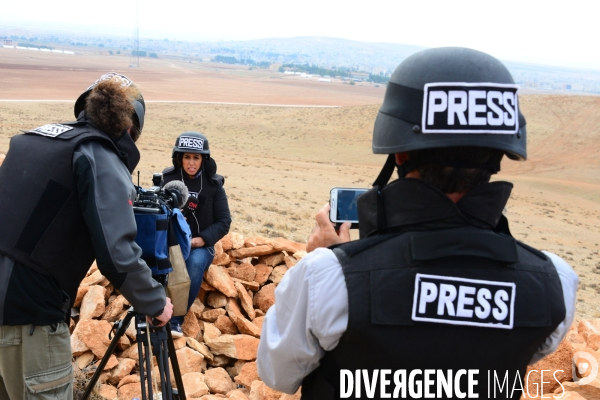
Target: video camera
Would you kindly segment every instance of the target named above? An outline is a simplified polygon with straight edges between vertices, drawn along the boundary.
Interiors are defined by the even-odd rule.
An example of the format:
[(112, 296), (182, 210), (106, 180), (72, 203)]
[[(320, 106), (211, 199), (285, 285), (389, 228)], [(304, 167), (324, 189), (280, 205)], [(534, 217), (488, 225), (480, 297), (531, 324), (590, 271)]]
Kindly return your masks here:
[(136, 186), (137, 196), (133, 204), (135, 213), (150, 214), (159, 214), (163, 212), (161, 206), (165, 206), (170, 210), (180, 207), (185, 200), (184, 195), (187, 196), (183, 191), (187, 191), (186, 185), (179, 185), (183, 187), (175, 187), (175, 185), (163, 187), (163, 175), (160, 173), (154, 173), (152, 179), (153, 186), (148, 189), (142, 188), (139, 184), (139, 170), (138, 173), (138, 185)]

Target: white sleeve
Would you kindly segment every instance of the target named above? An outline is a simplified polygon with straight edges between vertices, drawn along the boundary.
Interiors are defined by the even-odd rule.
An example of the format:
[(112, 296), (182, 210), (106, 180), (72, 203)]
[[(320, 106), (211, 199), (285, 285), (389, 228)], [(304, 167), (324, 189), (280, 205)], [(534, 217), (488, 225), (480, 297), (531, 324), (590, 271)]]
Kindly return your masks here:
[(570, 328), (574, 318), (575, 312), (576, 294), (579, 283), (579, 277), (573, 270), (570, 265), (561, 258), (552, 253), (544, 251), (544, 254), (549, 257), (555, 266), (561, 282), (566, 311), (565, 318), (545, 341), (534, 355), (529, 363), (531, 366), (553, 352), (554, 352), (567, 333)]
[(263, 323), (261, 338), (258, 351), (257, 364), (259, 374), (262, 380), (270, 387), (289, 394), (295, 393), (305, 377), (319, 366), (319, 360), (324, 356), (324, 352), (335, 348), (347, 327), (348, 317), (348, 295), (342, 268), (333, 252), (322, 247), (307, 255), (295, 266), (286, 273), (275, 291), (275, 304), (268, 310)]

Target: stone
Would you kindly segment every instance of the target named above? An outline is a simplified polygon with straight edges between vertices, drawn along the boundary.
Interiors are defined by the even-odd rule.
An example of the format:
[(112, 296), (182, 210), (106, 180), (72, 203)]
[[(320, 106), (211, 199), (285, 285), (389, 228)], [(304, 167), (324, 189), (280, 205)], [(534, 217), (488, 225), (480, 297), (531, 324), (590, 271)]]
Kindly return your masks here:
[(101, 384), (98, 389), (97, 393), (104, 399), (107, 400), (118, 400), (118, 390), (116, 387), (109, 385), (105, 384)]
[(117, 388), (120, 388), (126, 384), (135, 383), (139, 386), (140, 386), (140, 378), (138, 374), (132, 374), (134, 375), (129, 375), (125, 377), (118, 383)]
[(105, 309), (105, 291), (104, 287), (98, 285), (94, 285), (89, 287), (89, 288), (82, 300), (80, 308), (80, 320), (87, 320), (99, 317), (104, 313)]
[(97, 358), (102, 358), (108, 348), (110, 341), (108, 335), (112, 328), (112, 325), (106, 321), (102, 320), (80, 320), (76, 328), (77, 334), (78, 336), (94, 354)]
[(247, 362), (248, 361), (241, 360), (237, 360), (234, 364), (234, 365), (227, 368), (226, 369), (231, 377), (235, 380), (234, 378), (240, 373), (242, 368)]
[(82, 354), (78, 356), (75, 358), (75, 362), (77, 366), (80, 370), (82, 370), (87, 367), (92, 363), (94, 359), (94, 355), (91, 351), (87, 351)]
[(177, 338), (173, 338), (173, 343), (175, 350), (178, 350), (186, 346), (188, 337), (187, 339), (184, 335), (183, 337)]
[(264, 316), (258, 316), (260, 317), (256, 317), (253, 321), (252, 319), (253, 324), (255, 324), (258, 328), (262, 330), (263, 320), (264, 322)]
[[(592, 399), (600, 399), (600, 377), (596, 376), (598, 377), (588, 384), (584, 385), (580, 385), (574, 382), (565, 382), (562, 384), (566, 393), (570, 392), (574, 392), (578, 394), (587, 400)], [(560, 394), (560, 390), (556, 397), (559, 398), (561, 393)]]
[(264, 382), (258, 380), (254, 380), (251, 385), (250, 390), (249, 400), (278, 400), (282, 395), (282, 393), (268, 387)]
[(241, 283), (245, 288), (250, 290), (254, 292), (258, 291), (260, 289), (260, 285), (256, 282), (253, 281), (253, 282), (244, 281), (236, 278), (232, 278), (232, 281)]
[(244, 392), (245, 391), (239, 390), (241, 389), (237, 389), (227, 393), (229, 400), (248, 400), (248, 398)]
[(205, 310), (202, 314), (202, 320), (210, 322), (215, 322), (219, 316), (225, 315), (226, 313), (225, 309), (221, 308), (216, 308), (218, 309), (211, 309)]
[(228, 374), (226, 370), (220, 367), (207, 370), (204, 375), (204, 381), (208, 387), (210, 392), (213, 393), (224, 394), (230, 391), (235, 389), (235, 386)]
[(112, 323), (118, 320), (123, 311), (126, 306), (127, 302), (123, 295), (118, 295), (113, 301), (109, 303), (102, 315), (101, 319), (105, 320)]
[(271, 254), (276, 251), (272, 245), (259, 245), (255, 247), (246, 247), (235, 250), (230, 250), (229, 253), (230, 257), (240, 259), (250, 257), (256, 257), (264, 255)]
[(108, 381), (111, 384), (115, 385), (119, 383), (124, 377), (130, 374), (133, 369), (136, 365), (136, 361), (126, 358), (122, 358), (118, 360), (118, 364), (111, 372), (110, 370), (111, 375)]
[(269, 275), (269, 280), (276, 284), (279, 284), (285, 273), (287, 272), (288, 268), (285, 266), (278, 266), (273, 269), (273, 270), (270, 276)]
[(260, 257), (258, 261), (258, 263), (263, 264), (274, 267), (282, 263), (283, 262), (285, 257), (286, 257), (285, 253), (281, 252), (278, 252), (273, 254)]
[(220, 308), (224, 307), (227, 303), (227, 296), (219, 292), (211, 292), (207, 297), (207, 304), (213, 308)]
[(278, 251), (285, 251), (289, 254), (294, 254), (300, 251), (306, 251), (306, 244), (294, 242), (284, 238), (277, 238), (273, 240), (273, 244), (274, 248)]
[(254, 311), (252, 298), (247, 292), (243, 285), (239, 282), (234, 282), (235, 286), (237, 290), (241, 305), (249, 319), (252, 320), (255, 318), (255, 313)]
[(250, 335), (240, 334), (238, 335), (223, 335), (206, 342), (206, 343), (214, 354), (223, 354), (231, 358), (252, 361), (256, 359), (257, 352), (259, 341), (260, 340)]
[(217, 241), (213, 247), (214, 249), (214, 253), (215, 257), (224, 253), (223, 249), (223, 245), (221, 241)]
[(300, 400), (301, 398), (301, 387), (300, 387), (295, 394), (291, 394), (283, 393), (279, 400)]
[(300, 252), (293, 253), (292, 257), (293, 256), (296, 260), (299, 260), (303, 258), (307, 253), (306, 251), (298, 251)]
[(274, 293), (276, 286), (274, 283), (271, 283), (262, 287), (255, 295), (253, 301), (255, 307), (257, 307), (265, 313), (266, 313), (269, 308), (275, 303), (275, 297)]
[(189, 372), (197, 372), (206, 370), (206, 362), (202, 354), (188, 347), (185, 347), (181, 349), (176, 351), (177, 360), (179, 364), (181, 375), (185, 374)]
[(101, 274), (99, 270), (96, 270), (87, 276), (81, 281), (80, 286), (91, 286), (98, 285), (103, 286), (103, 287), (107, 285), (108, 280)]
[(211, 367), (223, 367), (228, 366), (232, 359), (224, 355), (217, 355), (215, 356), (214, 356), (213, 360), (208, 363)]
[(255, 266), (256, 272), (255, 281), (261, 285), (267, 282), (268, 279), (274, 268), (264, 264), (258, 264)]
[(205, 292), (209, 292), (217, 290), (207, 282), (204, 278), (201, 284), (201, 289), (199, 293), (198, 298), (202, 299), (201, 293), (204, 291)]
[(125, 399), (142, 398), (141, 393), (141, 386), (139, 382), (137, 383), (130, 383), (122, 385), (118, 390), (118, 399)]
[(209, 393), (209, 389), (204, 381), (204, 377), (202, 373), (198, 372), (190, 372), (182, 376), (182, 379), (185, 390), (186, 396), (193, 398), (198, 398), (204, 395)]
[(292, 256), (286, 255), (284, 259), (285, 265), (289, 268), (291, 268), (297, 264), (298, 260)]
[(186, 342), (187, 346), (200, 353), (209, 361), (211, 361), (214, 357), (207, 346), (203, 343), (197, 341), (196, 339), (187, 337), (189, 338), (184, 338)]
[(237, 327), (228, 316), (224, 315), (218, 317), (214, 324), (223, 334), (238, 334), (239, 332), (238, 328)]
[(244, 242), (244, 247), (255, 247), (259, 245), (272, 245), (272, 240), (268, 238), (262, 237), (256, 236), (258, 237), (253, 237), (245, 239)]
[(89, 351), (91, 352), (88, 346), (80, 339), (79, 334), (79, 329), (82, 323), (78, 323), (75, 327), (72, 333), (70, 338), (72, 355), (76, 357), (80, 356)]
[(228, 297), (237, 297), (237, 291), (231, 278), (224, 268), (220, 266), (214, 265), (210, 265), (205, 275), (205, 281), (223, 294)]
[(260, 380), (257, 369), (256, 362), (246, 362), (242, 367), (238, 375), (233, 380), (238, 384), (244, 385), (246, 387), (250, 388), (253, 381)]
[(215, 325), (210, 323), (204, 322), (204, 332), (203, 339), (206, 344), (222, 335), (221, 332)]
[(600, 320), (592, 320), (586, 319), (584, 320), (580, 320), (578, 326), (578, 332), (585, 340), (588, 347), (594, 350), (598, 350), (600, 347)]
[(223, 254), (217, 255), (215, 256), (213, 260), (212, 264), (217, 265), (224, 266), (228, 265), (231, 261), (229, 254), (225, 253), (221, 253)]
[(199, 298), (195, 299), (192, 305), (188, 311), (188, 313), (193, 313), (198, 319), (201, 318), (201, 315), (205, 308), (205, 306), (201, 301)]
[(265, 316), (265, 312), (263, 312), (263, 311), (259, 309), (255, 309), (256, 318), (257, 317)]
[[(571, 380), (572, 360), (574, 349), (568, 341), (563, 340), (559, 345), (554, 353), (547, 356), (535, 364), (528, 367), (526, 374), (527, 378), (526, 380), (530, 393), (534, 393), (539, 390), (545, 393), (551, 393), (560, 387), (559, 382), (563, 382)], [(544, 370), (543, 379), (544, 383), (542, 388), (542, 370)]]
[(79, 286), (76, 296), (73, 306), (74, 307), (80, 307), (81, 303), (82, 300), (85, 295), (89, 289), (89, 286)]
[(231, 277), (246, 281), (254, 281), (256, 273), (256, 269), (252, 264), (248, 263), (242, 263), (235, 268), (230, 274)]
[(121, 358), (126, 358), (134, 360), (137, 366), (137, 364), (139, 360), (138, 353), (138, 348), (137, 344), (134, 344), (127, 349), (123, 351), (120, 355)]
[(181, 328), (185, 336), (194, 338), (198, 335), (201, 330), (198, 320), (194, 314), (188, 312), (185, 316)]
[(235, 232), (230, 232), (222, 239), (223, 245), (223, 250), (226, 251), (233, 249), (238, 249), (244, 246), (244, 238), (242, 234)]
[[(111, 354), (105, 365), (103, 369), (103, 371), (107, 371), (112, 369), (114, 368), (118, 365), (118, 361), (117, 357), (113, 354)], [(97, 360), (93, 365), (97, 368), (102, 360)]]

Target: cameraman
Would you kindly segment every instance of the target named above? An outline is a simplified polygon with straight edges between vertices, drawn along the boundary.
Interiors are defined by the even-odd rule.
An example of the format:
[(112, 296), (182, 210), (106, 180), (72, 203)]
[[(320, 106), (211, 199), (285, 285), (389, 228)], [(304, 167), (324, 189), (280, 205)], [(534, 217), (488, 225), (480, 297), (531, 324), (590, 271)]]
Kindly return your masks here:
[(109, 73), (102, 76), (76, 100), (74, 109), (77, 120), (69, 123), (44, 125), (12, 138), (7, 156), (0, 169), (0, 209), (3, 219), (0, 229), (0, 398), (23, 399), (50, 398), (71, 399), (73, 375), (69, 328), (70, 311), (79, 285), (95, 259), (99, 269), (139, 312), (158, 319), (164, 325), (171, 318), (172, 306), (162, 286), (152, 279), (149, 267), (140, 259), (141, 249), (135, 244), (136, 228), (132, 207), (136, 194), (130, 175), (141, 157), (135, 143), (143, 126), (145, 108), (142, 96), (129, 79), (116, 73)]
[[(344, 224), (337, 235), (328, 219), (328, 204), (316, 215), (318, 225), (310, 236), (307, 250), (314, 250), (285, 275), (275, 292), (276, 302), (266, 313), (257, 359), (259, 375), (268, 386), (292, 394), (302, 385), (302, 399), (330, 399), (346, 397), (390, 398), (393, 390), (402, 390), (402, 398), (465, 398), (467, 393), (489, 399), (490, 373), (518, 390), (497, 395), (494, 387), (494, 398), (521, 398), (526, 368), (554, 351), (573, 322), (578, 277), (567, 263), (552, 253), (540, 252), (512, 238), (503, 211), (513, 185), (507, 182), (489, 182), (491, 175), (499, 171), (503, 155), (518, 161), (526, 158), (526, 122), (518, 110), (517, 89), (508, 70), (493, 56), (465, 48), (438, 48), (416, 53), (400, 64), (391, 77), (373, 132), (373, 152), (390, 156), (373, 189), (360, 196), (358, 203), (360, 240), (349, 242), (349, 226)], [(396, 165), (400, 179), (387, 184)], [(475, 376), (468, 380), (464, 370)]]

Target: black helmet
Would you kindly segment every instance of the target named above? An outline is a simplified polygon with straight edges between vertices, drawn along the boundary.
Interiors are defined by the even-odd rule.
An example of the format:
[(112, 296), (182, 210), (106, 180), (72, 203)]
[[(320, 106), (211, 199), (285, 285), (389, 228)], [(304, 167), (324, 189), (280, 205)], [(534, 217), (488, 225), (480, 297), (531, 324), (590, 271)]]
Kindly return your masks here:
[(194, 131), (189, 131), (183, 133), (178, 136), (172, 151), (172, 157), (175, 166), (177, 153), (183, 154), (184, 153), (190, 153), (203, 154), (206, 159), (210, 156), (209, 142), (205, 135)]
[(418, 52), (402, 62), (393, 73), (387, 87), (384, 100), (375, 122), (372, 147), (375, 154), (390, 154), (422, 149), (466, 146), (483, 147), (501, 150), (511, 159), (522, 160), (527, 158), (525, 120), (519, 111), (517, 94), (518, 88), (508, 70), (499, 60), (485, 53), (465, 48), (437, 48)]
[[(117, 79), (121, 81), (122, 87), (135, 86), (130, 79), (123, 75), (115, 72), (110, 72), (103, 75), (97, 80), (80, 95), (76, 101), (74, 107), (74, 112), (76, 119), (84, 109), (86, 99), (94, 87), (101, 82), (110, 79)], [(141, 93), (138, 89), (139, 97), (134, 100), (133, 104), (135, 112), (133, 120), (141, 132), (144, 124), (145, 108), (145, 103)]]

